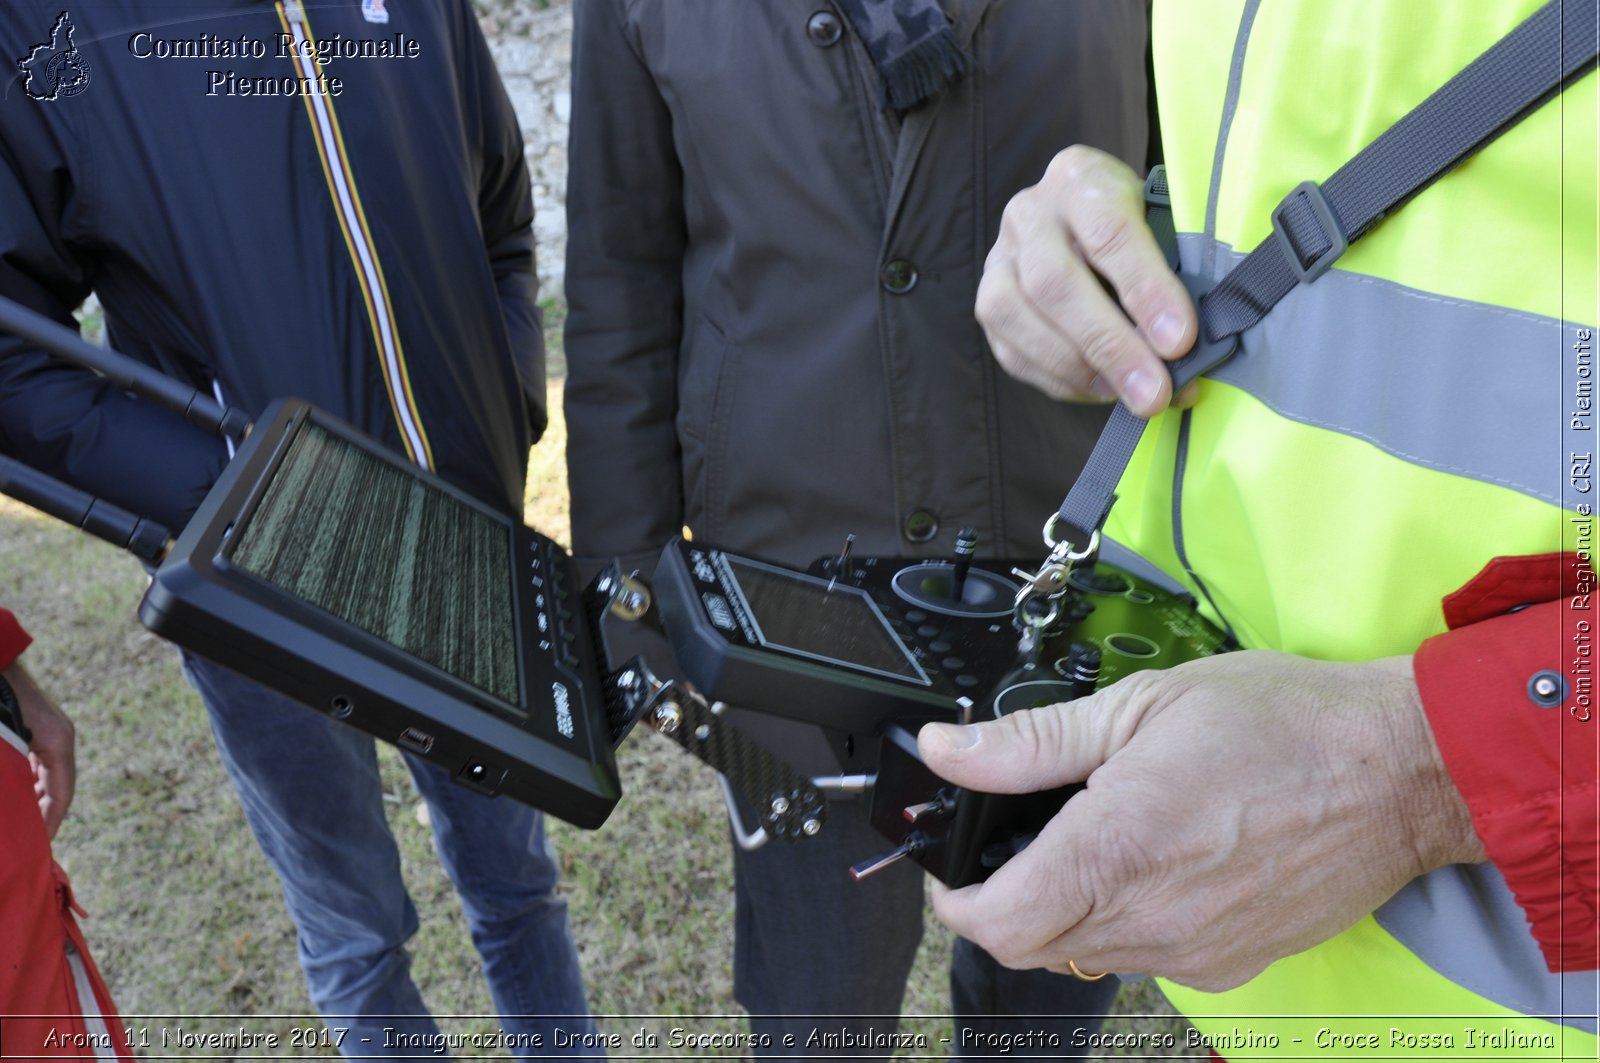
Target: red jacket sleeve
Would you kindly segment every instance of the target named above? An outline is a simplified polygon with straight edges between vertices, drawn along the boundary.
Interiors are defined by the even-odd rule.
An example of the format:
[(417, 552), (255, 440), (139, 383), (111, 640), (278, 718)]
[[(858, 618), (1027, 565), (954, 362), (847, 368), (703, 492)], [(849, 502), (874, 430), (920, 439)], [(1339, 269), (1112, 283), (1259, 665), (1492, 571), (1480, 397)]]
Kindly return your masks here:
[(31, 639), (9, 611), (0, 607), (0, 670), (9, 667), (31, 643)]
[(1600, 598), (1588, 560), (1573, 553), (1493, 560), (1471, 583), (1445, 600), (1445, 615), (1451, 630), (1424, 643), (1415, 656), (1415, 673), (1426, 712), (1447, 767), (1465, 799), (1490, 860), (1499, 868), (1523, 909), (1552, 972), (1600, 968), (1600, 738), (1600, 713), (1594, 685), (1595, 640), (1600, 639)]

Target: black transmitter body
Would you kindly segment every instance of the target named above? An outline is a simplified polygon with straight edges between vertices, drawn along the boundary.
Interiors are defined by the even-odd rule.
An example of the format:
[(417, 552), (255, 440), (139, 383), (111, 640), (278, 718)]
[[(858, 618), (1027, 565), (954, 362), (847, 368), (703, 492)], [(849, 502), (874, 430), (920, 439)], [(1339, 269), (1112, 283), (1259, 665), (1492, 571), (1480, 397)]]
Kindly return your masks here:
[(1023, 582), (1009, 562), (956, 557), (952, 562), (842, 556), (819, 561), (805, 572), (693, 542), (669, 544), (652, 581), (667, 634), (682, 672), (707, 695), (727, 703), (878, 739), (879, 753), (871, 799), (871, 822), (896, 848), (851, 870), (860, 879), (902, 857), (911, 859), (952, 887), (981, 881), (1029, 841), (1077, 787), (1025, 795), (996, 795), (964, 791), (933, 775), (916, 753), (915, 734), (925, 721), (968, 723), (1079, 698), (1137, 670), (1169, 667), (1227, 649), (1226, 636), (1199, 614), (1195, 602), (1113, 566), (1087, 563), (1072, 571), (1051, 622), (1026, 640), (1013, 617)]

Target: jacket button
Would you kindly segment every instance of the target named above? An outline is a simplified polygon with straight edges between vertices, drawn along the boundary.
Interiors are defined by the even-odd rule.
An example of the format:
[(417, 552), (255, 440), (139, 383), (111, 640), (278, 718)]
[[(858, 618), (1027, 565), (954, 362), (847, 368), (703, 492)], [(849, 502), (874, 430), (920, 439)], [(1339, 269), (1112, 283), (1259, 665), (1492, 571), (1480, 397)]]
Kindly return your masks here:
[(841, 38), (843, 31), (840, 19), (834, 12), (827, 10), (819, 10), (809, 17), (806, 28), (809, 38), (816, 46), (824, 48), (832, 46)]
[(881, 274), (881, 282), (886, 290), (893, 294), (906, 294), (914, 288), (918, 279), (918, 274), (911, 262), (901, 259), (895, 259), (884, 265)]
[(1567, 687), (1564, 677), (1554, 671), (1546, 670), (1537, 673), (1530, 678), (1527, 687), (1528, 696), (1538, 707), (1551, 708), (1559, 705), (1566, 699)]
[(939, 529), (937, 518), (930, 512), (923, 510), (916, 510), (906, 518), (903, 529), (903, 534), (907, 540), (918, 543), (930, 542), (937, 534)]

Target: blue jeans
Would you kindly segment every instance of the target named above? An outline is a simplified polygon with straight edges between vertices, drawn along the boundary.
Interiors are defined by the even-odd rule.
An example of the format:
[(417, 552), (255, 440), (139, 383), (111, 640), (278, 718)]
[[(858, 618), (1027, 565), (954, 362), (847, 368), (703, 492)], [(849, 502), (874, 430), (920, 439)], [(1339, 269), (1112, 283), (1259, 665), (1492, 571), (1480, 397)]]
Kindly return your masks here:
[[(750, 1013), (751, 1031), (770, 1036), (773, 1049), (754, 1053), (761, 1056), (803, 1055), (882, 1060), (883, 1048), (861, 1055), (849, 1050), (805, 1045), (810, 1033), (847, 1031), (858, 1038), (896, 1030), (906, 983), (923, 931), (924, 871), (905, 859), (862, 881), (851, 880), (847, 868), (893, 847), (868, 824), (868, 798), (831, 802), (826, 825), (818, 836), (790, 844), (774, 841), (751, 853), (735, 848), (736, 896), (735, 997)], [(957, 938), (951, 965), (952, 1060), (994, 1057), (993, 1037), (1031, 1035), (1060, 1047), (1014, 1049), (1019, 1056), (1047, 1052), (1053, 1060), (1099, 1057), (1077, 1046), (1099, 1028), (1119, 989), (1116, 977), (1090, 982), (1045, 971), (1006, 970), (976, 944)], [(793, 1047), (782, 1048), (785, 1033), (795, 1038)], [(745, 823), (758, 822), (745, 810)]]
[[(401, 878), (398, 848), (387, 825), (373, 739), (295, 703), (208, 661), (185, 655), (185, 672), (207, 706), (215, 741), (258, 843), (280, 879), (289, 913), (297, 926), (299, 955), (311, 998), (330, 1028), (348, 1028), (341, 1049), (348, 1056), (436, 1058), (439, 1032), (411, 978), (406, 942), (418, 928), (418, 916)], [(554, 893), (558, 872), (545, 838), (542, 813), (510, 800), (487, 798), (459, 786), (442, 770), (408, 755), (410, 773), (430, 809), (436, 849), (459, 894), (504, 1032), (518, 1040), (514, 1056), (576, 1055), (574, 1047), (554, 1047), (556, 1032), (592, 1033), (576, 951), (568, 931), (565, 902)]]

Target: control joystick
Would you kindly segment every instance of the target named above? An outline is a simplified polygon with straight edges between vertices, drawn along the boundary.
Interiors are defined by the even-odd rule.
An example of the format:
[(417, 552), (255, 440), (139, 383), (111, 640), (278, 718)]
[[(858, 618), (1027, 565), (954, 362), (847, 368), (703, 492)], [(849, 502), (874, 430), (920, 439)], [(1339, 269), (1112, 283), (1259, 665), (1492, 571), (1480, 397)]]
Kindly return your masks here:
[(894, 593), (903, 601), (928, 612), (947, 616), (971, 618), (990, 618), (1006, 616), (1011, 613), (1020, 585), (1002, 574), (972, 565), (978, 543), (975, 529), (963, 528), (958, 534), (952, 560), (921, 562), (904, 567), (895, 573), (891, 583)]

